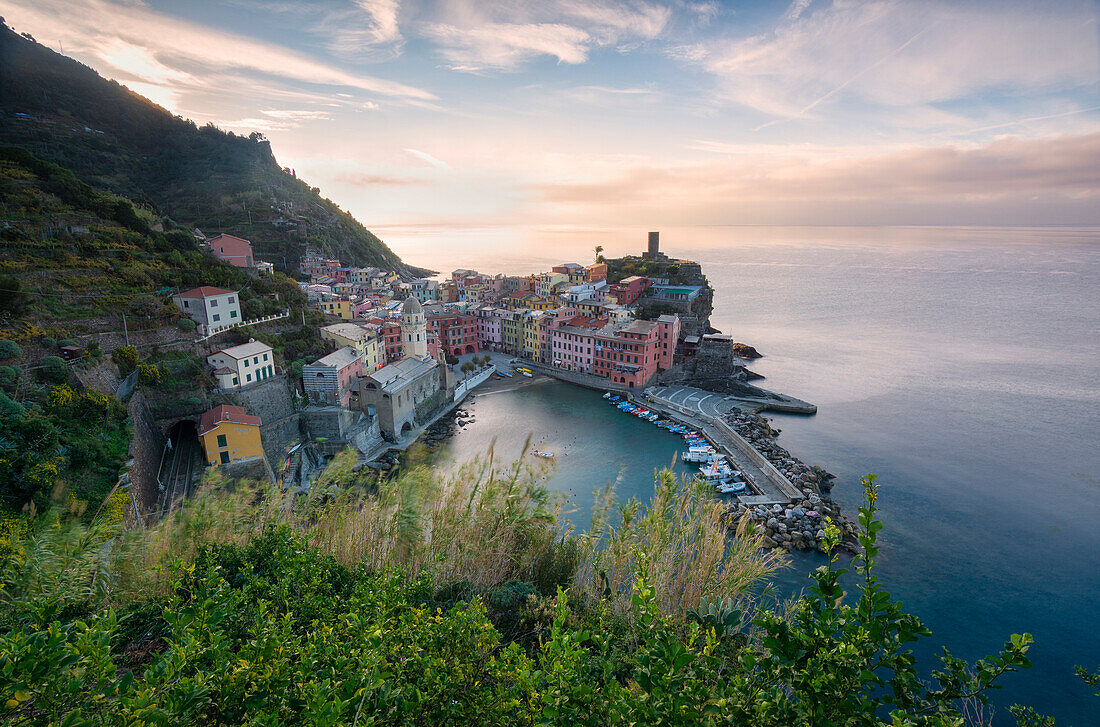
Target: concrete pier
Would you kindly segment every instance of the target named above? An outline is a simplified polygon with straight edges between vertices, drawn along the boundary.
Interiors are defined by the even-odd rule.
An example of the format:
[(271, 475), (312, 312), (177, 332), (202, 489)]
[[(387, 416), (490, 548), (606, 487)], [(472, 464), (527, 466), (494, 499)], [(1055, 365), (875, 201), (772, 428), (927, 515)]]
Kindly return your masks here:
[(750, 505), (785, 503), (802, 498), (803, 493), (796, 487), (747, 441), (717, 416), (710, 416), (697, 410), (692, 410), (661, 398), (646, 390), (639, 399), (647, 408), (657, 411), (698, 431), (719, 451), (741, 471), (749, 482), (755, 494), (738, 496), (740, 501)]

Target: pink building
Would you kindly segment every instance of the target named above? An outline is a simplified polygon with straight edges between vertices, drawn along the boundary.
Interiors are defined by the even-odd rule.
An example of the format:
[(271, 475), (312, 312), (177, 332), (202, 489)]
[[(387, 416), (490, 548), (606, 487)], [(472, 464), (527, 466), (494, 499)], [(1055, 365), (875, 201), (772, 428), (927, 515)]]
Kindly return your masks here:
[(678, 315), (661, 315), (656, 321), (658, 328), (658, 358), (657, 365), (660, 370), (669, 370), (672, 366), (675, 352), (679, 339), (681, 325)]
[(597, 344), (595, 335), (607, 322), (602, 320), (577, 316), (567, 320), (551, 330), (550, 348), (552, 364), (568, 370), (591, 374), (593, 370), (593, 360)]
[(216, 257), (237, 267), (250, 268), (254, 267), (251, 244), (248, 240), (224, 233), (206, 241), (211, 253)]
[(626, 324), (611, 324), (597, 333), (592, 366), (594, 375), (605, 377), (613, 382), (633, 388), (643, 388), (657, 372), (658, 364), (659, 325), (654, 321), (633, 320)]
[(503, 342), (501, 318), (507, 311), (491, 306), (483, 306), (474, 311), (477, 324), (477, 335), (480, 349), (501, 350)]

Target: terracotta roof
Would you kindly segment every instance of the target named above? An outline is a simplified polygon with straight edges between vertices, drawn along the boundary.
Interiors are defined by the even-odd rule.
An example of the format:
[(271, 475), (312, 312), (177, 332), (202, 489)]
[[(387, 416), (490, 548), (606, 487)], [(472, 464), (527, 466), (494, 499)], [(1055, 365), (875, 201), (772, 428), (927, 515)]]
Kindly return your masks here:
[(236, 293), (237, 291), (218, 288), (210, 286), (203, 286), (180, 293), (178, 297), (193, 298), (203, 298), (220, 295)]
[(199, 435), (201, 436), (211, 431), (219, 424), (226, 422), (259, 426), (261, 422), (260, 417), (249, 415), (243, 407), (227, 405), (220, 405), (202, 414), (200, 421)]

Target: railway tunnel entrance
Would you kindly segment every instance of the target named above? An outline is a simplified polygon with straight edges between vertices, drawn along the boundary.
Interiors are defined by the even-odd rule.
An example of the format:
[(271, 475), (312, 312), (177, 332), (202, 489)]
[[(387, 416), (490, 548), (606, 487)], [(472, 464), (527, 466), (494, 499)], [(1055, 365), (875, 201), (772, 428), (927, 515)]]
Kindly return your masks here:
[(190, 496), (202, 471), (201, 453), (196, 422), (186, 419), (174, 423), (169, 430), (161, 467), (158, 477), (158, 513), (164, 515), (172, 511), (185, 498)]

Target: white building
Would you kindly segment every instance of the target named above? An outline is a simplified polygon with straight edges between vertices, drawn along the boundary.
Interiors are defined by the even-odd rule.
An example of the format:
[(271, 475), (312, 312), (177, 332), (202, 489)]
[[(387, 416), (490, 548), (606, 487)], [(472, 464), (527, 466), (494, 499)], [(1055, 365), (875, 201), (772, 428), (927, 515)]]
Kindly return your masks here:
[(251, 340), (247, 343), (220, 350), (208, 356), (206, 360), (214, 369), (214, 375), (221, 389), (238, 388), (267, 379), (275, 375), (273, 351), (271, 347), (260, 341)]
[(207, 286), (202, 286), (173, 296), (172, 301), (199, 325), (199, 334), (206, 335), (242, 322), (238, 292)]

